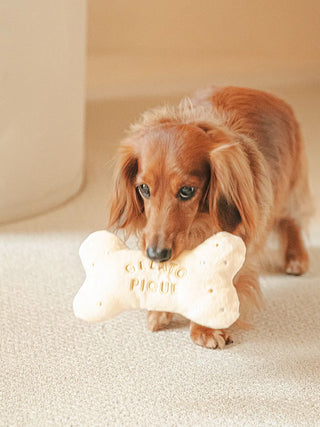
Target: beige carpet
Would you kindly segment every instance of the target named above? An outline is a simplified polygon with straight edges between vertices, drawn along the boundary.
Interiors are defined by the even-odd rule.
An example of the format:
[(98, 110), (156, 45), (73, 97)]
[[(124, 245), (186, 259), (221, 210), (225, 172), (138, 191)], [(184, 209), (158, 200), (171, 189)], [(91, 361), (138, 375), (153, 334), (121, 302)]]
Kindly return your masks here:
[[(87, 233), (105, 227), (106, 197), (110, 188), (110, 158), (125, 126), (141, 111), (159, 101), (154, 99), (92, 102), (88, 107), (87, 141), (88, 145), (86, 184), (82, 192), (67, 204), (46, 214), (20, 222), (0, 227), (0, 313), (1, 341), (0, 392), (0, 426), (104, 426), (108, 425), (131, 426), (184, 426), (239, 425), (320, 426), (320, 221), (318, 215), (312, 225), (310, 237), (311, 271), (304, 277), (290, 278), (276, 272), (264, 274), (261, 281), (267, 308), (256, 320), (256, 329), (246, 332), (234, 332), (234, 344), (223, 350), (206, 350), (191, 344), (187, 324), (178, 318), (172, 328), (156, 333), (149, 332), (145, 326), (145, 312), (127, 312), (102, 325), (91, 325), (76, 319), (72, 311), (72, 300), (84, 277), (77, 250)], [(320, 175), (319, 139), (320, 135), (319, 110), (319, 91), (312, 88), (278, 90), (294, 105), (302, 122), (307, 139), (312, 178), (318, 202), (316, 183)]]

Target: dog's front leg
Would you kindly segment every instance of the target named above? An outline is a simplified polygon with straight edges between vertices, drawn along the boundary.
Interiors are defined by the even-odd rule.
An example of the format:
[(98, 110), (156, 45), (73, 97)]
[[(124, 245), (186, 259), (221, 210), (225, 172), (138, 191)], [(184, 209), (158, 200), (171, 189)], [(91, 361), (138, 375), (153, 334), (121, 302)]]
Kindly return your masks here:
[(147, 326), (149, 330), (153, 331), (153, 332), (164, 328), (168, 326), (170, 323), (173, 317), (173, 313), (168, 312), (154, 311), (148, 311), (147, 316)]
[(190, 326), (190, 336), (193, 342), (198, 345), (204, 347), (213, 349), (217, 348), (221, 349), (225, 347), (225, 345), (229, 344), (233, 342), (230, 334), (228, 329), (211, 329), (207, 327), (199, 325), (191, 321)]
[[(240, 317), (235, 323), (241, 328), (248, 329), (249, 325), (248, 321), (253, 308), (259, 309), (263, 305), (257, 270), (255, 264), (247, 261), (235, 278), (234, 282), (240, 302)], [(198, 345), (208, 348), (223, 348), (228, 344), (233, 342), (230, 331), (232, 329), (213, 329), (190, 322), (190, 335), (193, 342)]]

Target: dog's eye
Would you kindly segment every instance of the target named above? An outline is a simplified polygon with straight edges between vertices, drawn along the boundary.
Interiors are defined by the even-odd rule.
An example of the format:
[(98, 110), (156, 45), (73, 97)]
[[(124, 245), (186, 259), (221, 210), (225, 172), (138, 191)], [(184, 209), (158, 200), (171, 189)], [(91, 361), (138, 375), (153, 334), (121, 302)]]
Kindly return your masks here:
[(180, 188), (177, 194), (177, 198), (184, 201), (187, 200), (191, 199), (195, 194), (196, 190), (194, 187), (184, 186)]
[(138, 186), (138, 189), (140, 193), (143, 197), (148, 199), (149, 197), (150, 199), (150, 189), (147, 184), (142, 184)]

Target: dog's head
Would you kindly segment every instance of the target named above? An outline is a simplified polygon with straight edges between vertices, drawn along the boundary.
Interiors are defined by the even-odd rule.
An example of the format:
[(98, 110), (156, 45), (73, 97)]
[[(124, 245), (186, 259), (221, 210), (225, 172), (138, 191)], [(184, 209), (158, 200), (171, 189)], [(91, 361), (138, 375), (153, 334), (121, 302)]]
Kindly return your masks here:
[(128, 231), (138, 233), (141, 237), (141, 247), (152, 260), (161, 262), (177, 256), (185, 249), (191, 249), (216, 232), (222, 230), (239, 234), (246, 241), (256, 231), (258, 206), (255, 196), (256, 192), (253, 175), (254, 164), (256, 160), (250, 152), (245, 153), (242, 146), (231, 133), (220, 126), (197, 120), (182, 120), (171, 114), (160, 116), (155, 113), (152, 117), (145, 116), (143, 122), (134, 127), (130, 135), (122, 142), (118, 155), (114, 186), (111, 197), (109, 226), (115, 225)]

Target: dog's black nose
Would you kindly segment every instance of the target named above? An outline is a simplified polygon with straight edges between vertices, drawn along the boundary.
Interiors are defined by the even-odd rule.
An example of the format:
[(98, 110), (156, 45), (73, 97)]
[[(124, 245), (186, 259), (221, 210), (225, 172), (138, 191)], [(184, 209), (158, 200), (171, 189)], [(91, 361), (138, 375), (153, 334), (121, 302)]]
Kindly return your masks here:
[(172, 250), (170, 249), (162, 249), (157, 247), (151, 246), (149, 246), (146, 251), (148, 258), (150, 258), (152, 260), (159, 262), (163, 262), (167, 261), (171, 258), (172, 252)]

